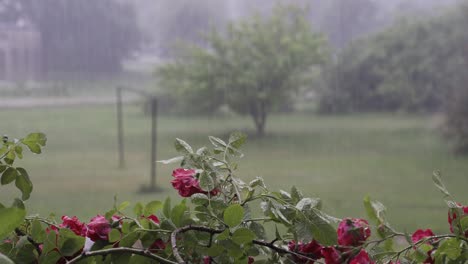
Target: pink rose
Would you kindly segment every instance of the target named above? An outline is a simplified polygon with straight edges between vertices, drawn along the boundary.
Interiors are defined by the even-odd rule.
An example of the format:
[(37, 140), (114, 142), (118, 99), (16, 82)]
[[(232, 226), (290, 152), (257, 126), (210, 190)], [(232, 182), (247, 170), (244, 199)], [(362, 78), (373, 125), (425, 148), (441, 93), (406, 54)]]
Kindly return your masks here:
[(59, 225), (60, 228), (67, 228), (71, 230), (77, 235), (81, 236), (85, 236), (86, 234), (86, 228), (84, 223), (80, 222), (78, 218), (75, 216), (71, 217), (63, 215), (61, 219), (62, 219), (62, 224)]
[(326, 264), (339, 264), (343, 263), (340, 252), (334, 247), (324, 247), (323, 249), (322, 247), (321, 253), (324, 259)]
[[(189, 197), (196, 193), (202, 193), (207, 194), (207, 192), (203, 191), (199, 185), (199, 181), (194, 176), (196, 175), (196, 171), (192, 169), (188, 169), (178, 168), (173, 171), (172, 175), (175, 179), (171, 181), (172, 185), (178, 192), (182, 197)], [(217, 195), (219, 191), (216, 188), (210, 191), (211, 196)]]
[(155, 224), (159, 224), (160, 222), (160, 221), (157, 216), (156, 216), (152, 214), (153, 215), (148, 216), (147, 219), (148, 219), (155, 223)]
[(340, 223), (337, 230), (338, 238), (338, 244), (344, 246), (357, 246), (362, 245), (365, 240), (371, 235), (371, 231), (369, 225), (367, 221), (363, 219), (345, 218)]
[[(308, 243), (304, 243), (300, 242), (296, 244), (297, 243), (293, 240), (288, 243), (288, 249), (291, 251), (307, 255), (310, 258), (314, 259), (318, 259), (322, 258), (322, 255), (321, 250), (324, 248), (318, 242), (314, 240)], [(313, 264), (313, 262), (306, 258), (297, 256), (293, 256), (293, 260), (297, 263), (301, 263)]]
[(203, 259), (203, 263), (206, 264), (211, 264), (211, 257), (209, 256), (204, 256)]
[(424, 238), (434, 236), (434, 234), (431, 229), (421, 230), (423, 229), (419, 229), (413, 233), (411, 239), (412, 237), (412, 242), (415, 243), (419, 241)]
[(108, 220), (103, 216), (99, 215), (98, 215), (91, 219), (91, 221), (86, 225), (87, 229), (86, 236), (88, 237), (93, 241), (104, 240), (108, 240), (108, 235), (111, 230), (111, 227)]
[(370, 260), (368, 253), (363, 249), (361, 249), (361, 250), (355, 257), (350, 260), (349, 264), (374, 264), (374, 262)]

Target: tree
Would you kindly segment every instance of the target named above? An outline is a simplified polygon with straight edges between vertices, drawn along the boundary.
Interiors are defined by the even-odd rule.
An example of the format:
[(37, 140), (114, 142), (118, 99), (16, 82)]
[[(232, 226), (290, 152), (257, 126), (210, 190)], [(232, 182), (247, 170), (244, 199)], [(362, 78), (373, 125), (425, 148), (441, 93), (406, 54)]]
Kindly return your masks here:
[(255, 124), (258, 136), (263, 136), (268, 113), (277, 108), (291, 97), (301, 84), (303, 75), (314, 66), (323, 63), (326, 58), (325, 40), (321, 35), (313, 33), (303, 11), (291, 6), (278, 6), (273, 9), (271, 16), (263, 17), (257, 15), (230, 25), (224, 33), (214, 31), (205, 38), (206, 46), (198, 46), (192, 45), (181, 49), (174, 60), (163, 65), (157, 70), (162, 86), (179, 95), (178, 99), (184, 105), (190, 107), (191, 111), (199, 110), (210, 111), (224, 104), (228, 105), (231, 109), (238, 113), (251, 116)]
[(323, 20), (321, 23), (324, 29), (327, 33), (332, 43), (339, 48), (343, 48), (354, 39), (372, 31), (379, 26), (378, 15), (378, 6), (376, 2), (372, 0), (355, 0), (351, 1), (347, 0), (335, 0), (330, 1), (328, 9), (324, 10), (327, 15), (322, 18)]
[(462, 19), (463, 15), (456, 9), (438, 16), (420, 20), (406, 18), (399, 21), (387, 29), (366, 39), (359, 40), (349, 46), (338, 55), (338, 62), (331, 70), (327, 89), (322, 91), (321, 104), (321, 111), (392, 111), (401, 110), (411, 112), (428, 112), (443, 111), (448, 103), (452, 93), (457, 89), (466, 69), (462, 60), (462, 51), (464, 46), (466, 34), (466, 23)]
[(42, 36), (42, 55), (44, 70), (50, 74), (77, 73), (92, 74), (115, 73), (121, 70), (121, 61), (132, 53), (139, 46), (140, 36), (136, 20), (136, 15), (131, 5), (111, 0), (105, 0), (95, 1), (91, 0), (77, 1), (49, 0), (40, 1), (26, 0), (14, 0), (14, 2), (23, 2), (24, 12), (37, 26)]

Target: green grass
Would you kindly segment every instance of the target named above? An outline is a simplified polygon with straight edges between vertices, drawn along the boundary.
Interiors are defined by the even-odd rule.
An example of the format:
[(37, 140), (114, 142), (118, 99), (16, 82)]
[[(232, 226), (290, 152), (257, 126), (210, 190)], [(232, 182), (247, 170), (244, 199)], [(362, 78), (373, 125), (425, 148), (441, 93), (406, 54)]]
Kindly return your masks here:
[[(244, 149), (245, 157), (240, 163), (238, 176), (246, 180), (262, 175), (271, 189), (288, 189), (294, 184), (307, 195), (322, 198), (327, 212), (338, 217), (353, 216), (364, 216), (361, 199), (367, 194), (387, 205), (389, 218), (396, 227), (405, 228), (410, 232), (418, 227), (423, 228), (433, 227), (440, 232), (448, 231), (446, 208), (442, 196), (431, 183), (432, 170), (441, 169), (447, 186), (460, 202), (467, 202), (468, 170), (468, 158), (453, 157), (449, 148), (436, 132), (434, 118), (426, 116), (378, 115), (322, 116), (295, 114), (270, 116), (267, 126), (268, 137), (261, 139), (251, 138)], [(12, 110), (0, 112), (1, 133), (21, 137), (32, 131), (42, 131), (48, 135), (48, 143), (43, 154), (37, 156), (27, 153), (24, 161), (17, 163), (29, 169), (34, 185), (32, 197), (27, 205), (31, 212), (46, 215), (50, 213), (76, 215), (85, 219), (110, 208), (115, 194), (120, 201), (129, 200), (133, 202), (163, 199), (168, 196), (178, 199), (170, 184), (172, 166), (157, 165), (157, 183), (164, 191), (152, 194), (139, 194), (138, 189), (149, 181), (149, 118), (142, 115), (139, 107), (126, 106), (124, 120), (127, 165), (124, 170), (117, 169), (116, 125), (114, 107), (101, 107)], [(208, 144), (207, 135), (225, 136), (232, 130), (252, 131), (253, 126), (248, 118), (160, 117), (158, 121), (158, 152), (159, 160), (177, 155), (172, 147), (175, 137), (183, 138), (197, 147)], [(2, 186), (0, 193), (0, 201), (5, 202), (20, 194), (15, 188)]]

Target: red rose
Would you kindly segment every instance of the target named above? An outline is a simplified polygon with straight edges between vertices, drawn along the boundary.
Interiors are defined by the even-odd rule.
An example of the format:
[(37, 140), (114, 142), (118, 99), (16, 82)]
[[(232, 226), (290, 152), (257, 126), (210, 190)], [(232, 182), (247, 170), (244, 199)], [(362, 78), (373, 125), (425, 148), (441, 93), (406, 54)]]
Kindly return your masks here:
[(340, 223), (337, 230), (338, 238), (338, 244), (344, 246), (357, 246), (362, 245), (365, 240), (371, 235), (371, 231), (369, 225), (367, 221), (363, 219), (345, 218)]
[(108, 240), (108, 235), (111, 230), (111, 227), (108, 221), (104, 216), (98, 215), (91, 219), (91, 221), (85, 226), (87, 227), (86, 236), (90, 238), (93, 241), (104, 240)]
[(162, 239), (158, 239), (156, 240), (150, 245), (149, 249), (152, 250), (164, 250), (166, 248), (166, 244)]
[(157, 216), (156, 216), (152, 214), (153, 215), (148, 216), (147, 219), (148, 219), (155, 223), (155, 224), (159, 224), (160, 222), (160, 221)]
[[(450, 230), (453, 234), (454, 230), (453, 226), (452, 224), (455, 219), (457, 219), (457, 210), (455, 209), (449, 209), (448, 216), (448, 221), (450, 226)], [(461, 217), (468, 215), (468, 206), (462, 206), (462, 205), (458, 203), (458, 204), (462, 210), (463, 211), (463, 215)], [(465, 237), (468, 237), (468, 230), (465, 230)]]
[[(207, 194), (207, 192), (203, 191), (199, 185), (199, 181), (194, 176), (196, 175), (196, 171), (192, 169), (187, 169), (179, 168), (173, 171), (172, 175), (175, 179), (171, 181), (173, 187), (178, 190), (179, 194), (183, 197), (189, 197), (196, 193), (202, 193)], [(209, 192), (212, 196), (217, 195), (219, 191), (216, 188)]]
[(361, 251), (355, 257), (350, 260), (349, 264), (374, 264), (374, 262), (370, 260), (368, 253), (363, 249), (361, 249)]
[(323, 249), (322, 247), (321, 253), (324, 259), (326, 264), (340, 264), (342, 263), (341, 256), (340, 252), (334, 247), (324, 247)]
[(421, 230), (423, 229), (419, 229), (413, 233), (411, 238), (412, 238), (413, 243), (415, 243), (419, 241), (424, 238), (434, 236), (434, 234), (431, 229)]
[(86, 234), (86, 228), (84, 223), (80, 222), (78, 218), (75, 216), (74, 216), (71, 218), (68, 216), (63, 215), (61, 219), (62, 219), (62, 224), (59, 225), (60, 228), (67, 228), (71, 230), (77, 235), (81, 236), (85, 236)]
[[(300, 253), (306, 255), (310, 258), (314, 259), (318, 259), (322, 258), (321, 250), (324, 248), (318, 243), (318, 242), (314, 240), (308, 243), (300, 243), (302, 242), (297, 243), (293, 240), (288, 243), (288, 249), (291, 251)], [(312, 264), (313, 262), (306, 258), (294, 255), (293, 258), (296, 264), (297, 263), (303, 263)]]
[(249, 256), (248, 259), (248, 264), (253, 264), (255, 260), (254, 259), (253, 257)]
[(204, 257), (203, 258), (203, 263), (206, 264), (211, 264), (211, 257), (210, 256), (206, 256)]

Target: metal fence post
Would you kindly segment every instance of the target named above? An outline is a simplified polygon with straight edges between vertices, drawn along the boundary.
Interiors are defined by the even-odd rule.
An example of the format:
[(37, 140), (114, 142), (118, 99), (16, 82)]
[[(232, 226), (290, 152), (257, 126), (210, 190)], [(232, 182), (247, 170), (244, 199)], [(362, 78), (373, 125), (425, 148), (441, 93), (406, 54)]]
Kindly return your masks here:
[(155, 190), (156, 188), (156, 159), (157, 161), (156, 154), (157, 134), (156, 130), (157, 130), (156, 124), (157, 118), (157, 98), (153, 95), (150, 102), (151, 106), (151, 120), (152, 118), (151, 125), (151, 158), (150, 162), (151, 166), (150, 171), (151, 174), (150, 189)]
[(119, 163), (119, 168), (124, 168), (125, 166), (124, 148), (124, 144), (123, 133), (124, 133), (123, 128), (122, 104), (122, 87), (117, 87), (116, 90), (116, 94), (117, 126), (117, 132)]

